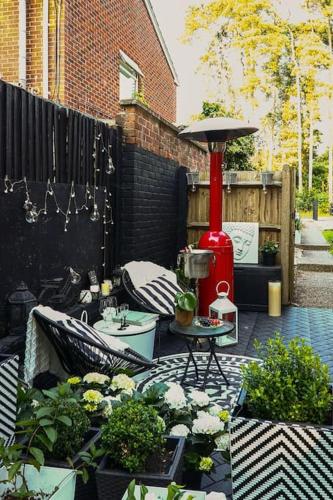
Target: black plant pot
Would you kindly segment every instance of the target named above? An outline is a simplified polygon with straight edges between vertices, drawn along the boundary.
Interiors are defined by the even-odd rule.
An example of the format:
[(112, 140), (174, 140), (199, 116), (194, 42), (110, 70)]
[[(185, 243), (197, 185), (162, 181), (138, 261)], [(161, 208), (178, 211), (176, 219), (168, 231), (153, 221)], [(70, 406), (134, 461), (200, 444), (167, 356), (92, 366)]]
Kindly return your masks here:
[[(87, 482), (88, 483), (84, 483), (81, 476), (77, 476), (76, 482), (75, 493), (75, 500), (92, 500), (98, 498), (97, 494), (97, 490), (95, 472), (95, 468), (88, 468), (89, 478)], [(100, 435), (100, 430), (97, 428), (91, 428), (87, 433), (85, 437), (85, 444), (81, 449), (72, 459), (75, 468), (81, 464), (81, 460), (78, 453), (85, 451), (89, 451), (90, 446), (95, 443), (99, 439)], [(59, 460), (50, 458), (45, 460), (45, 465), (47, 466), (61, 468), (71, 468), (68, 462), (64, 460)]]
[(180, 437), (174, 437), (168, 436), (166, 444), (167, 450), (172, 450), (173, 454), (169, 468), (165, 473), (160, 472), (154, 473), (153, 472), (133, 473), (118, 469), (111, 469), (108, 456), (103, 458), (96, 472), (96, 476), (98, 495), (98, 499), (117, 500), (121, 500), (130, 482), (135, 479), (137, 483), (151, 486), (166, 487), (173, 481), (177, 484), (182, 484), (182, 477), (183, 459), (185, 444), (185, 439)]
[(275, 266), (276, 260), (276, 254), (274, 254), (266, 252), (262, 252), (262, 264), (265, 266)]
[(183, 478), (182, 483), (186, 488), (186, 489), (195, 490), (201, 490), (202, 472), (193, 470), (185, 470), (183, 474)]

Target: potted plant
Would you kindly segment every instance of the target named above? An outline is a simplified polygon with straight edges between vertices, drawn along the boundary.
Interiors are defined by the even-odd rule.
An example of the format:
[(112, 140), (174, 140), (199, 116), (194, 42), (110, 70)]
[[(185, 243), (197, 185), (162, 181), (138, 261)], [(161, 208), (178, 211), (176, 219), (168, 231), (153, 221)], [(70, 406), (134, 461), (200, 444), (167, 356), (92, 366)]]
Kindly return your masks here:
[(333, 437), (332, 404), (332, 396), (328, 366), (322, 363), (319, 357), (305, 341), (294, 337), (287, 346), (278, 333), (264, 345), (257, 342), (255, 346), (260, 359), (242, 367), (243, 381), (243, 389), (231, 422), (231, 452), (233, 491), (233, 500), (246, 499), (264, 499), (266, 493), (274, 491), (277, 497), (286, 498), (330, 498), (333, 490), (332, 461)]
[[(92, 428), (79, 394), (74, 392), (69, 383), (63, 383), (52, 389), (32, 393), (35, 398), (31, 402), (31, 415), (27, 415), (26, 405), (19, 413), (20, 419), (17, 424), (17, 435), (25, 435), (29, 447), (38, 447), (43, 453), (43, 464), (50, 467), (63, 469), (74, 468), (80, 471), (76, 486), (75, 495), (76, 500), (90, 499), (92, 495), (96, 495), (96, 486), (93, 465), (99, 454), (94, 446), (100, 434), (99, 429)], [(93, 399), (96, 391), (90, 391)], [(21, 420), (27, 416), (29, 420)]]
[(189, 291), (185, 292), (178, 292), (175, 297), (175, 306), (176, 304), (175, 313), (175, 318), (178, 323), (183, 326), (187, 326), (191, 325), (193, 320), (194, 312), (197, 306), (197, 299), (194, 293)]
[(38, 500), (42, 499), (63, 500), (73, 500), (74, 496), (76, 475), (74, 470), (62, 469), (55, 469), (43, 466), (44, 460), (43, 453), (40, 449), (22, 444), (16, 444), (5, 447), (5, 442), (1, 437), (0, 442), (0, 497), (5, 500), (13, 500), (18, 497), (24, 500)]
[[(180, 500), (181, 498), (184, 500), (205, 500), (206, 496), (205, 492), (198, 491), (184, 490), (183, 486), (172, 483), (167, 486), (167, 488), (161, 488), (150, 486), (146, 486), (142, 484), (140, 486), (136, 484), (135, 480), (132, 480), (128, 486), (127, 490), (124, 495), (122, 500), (145, 500), (148, 494), (149, 500)], [(221, 500), (222, 500), (224, 495), (222, 493)]]
[(261, 245), (260, 250), (262, 257), (262, 264), (265, 266), (275, 266), (276, 256), (279, 250), (279, 244), (276, 242), (270, 240), (266, 240), (262, 246)]
[(169, 382), (167, 383), (155, 383), (140, 396), (145, 403), (154, 406), (166, 424), (166, 433), (173, 436), (181, 436), (186, 439), (184, 459), (184, 465), (183, 484), (194, 489), (200, 489), (202, 473), (208, 475), (214, 472), (214, 464), (211, 455), (213, 451), (218, 449), (223, 455), (225, 459), (229, 460), (229, 454), (227, 450), (229, 446), (228, 423), (230, 417), (229, 412), (211, 401), (208, 395), (204, 392), (192, 389), (186, 393), (180, 384)]
[(139, 481), (155, 486), (165, 486), (173, 481), (180, 482), (182, 470), (182, 462), (184, 447), (184, 438), (174, 437), (164, 437), (165, 426), (163, 421), (155, 409), (134, 398), (123, 402), (119, 402), (113, 409), (108, 421), (101, 429), (101, 442), (106, 453), (96, 472), (98, 493), (99, 498), (108, 498), (112, 500), (121, 499), (130, 481), (134, 478)]

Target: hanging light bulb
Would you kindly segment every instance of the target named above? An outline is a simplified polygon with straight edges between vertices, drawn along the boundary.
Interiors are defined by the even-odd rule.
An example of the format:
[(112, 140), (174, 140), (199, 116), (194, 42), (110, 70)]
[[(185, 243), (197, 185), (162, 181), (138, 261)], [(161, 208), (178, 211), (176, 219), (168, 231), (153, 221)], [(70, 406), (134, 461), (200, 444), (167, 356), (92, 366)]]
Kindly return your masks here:
[(95, 222), (99, 220), (100, 218), (100, 213), (99, 215), (98, 207), (96, 203), (94, 203), (90, 216), (90, 220), (93, 222)]
[(113, 163), (113, 161), (111, 156), (109, 156), (108, 163), (106, 171), (107, 172), (105, 173), (109, 175), (114, 173), (115, 171), (115, 167)]
[(24, 202), (23, 207), (23, 209), (27, 211), (32, 209), (32, 205), (31, 201), (27, 198)]
[(69, 270), (72, 284), (76, 284), (80, 283), (81, 279), (81, 275), (75, 271), (71, 266), (69, 269)]
[(36, 205), (32, 205), (26, 212), (25, 218), (28, 223), (36, 223), (38, 219), (38, 214), (36, 209)]

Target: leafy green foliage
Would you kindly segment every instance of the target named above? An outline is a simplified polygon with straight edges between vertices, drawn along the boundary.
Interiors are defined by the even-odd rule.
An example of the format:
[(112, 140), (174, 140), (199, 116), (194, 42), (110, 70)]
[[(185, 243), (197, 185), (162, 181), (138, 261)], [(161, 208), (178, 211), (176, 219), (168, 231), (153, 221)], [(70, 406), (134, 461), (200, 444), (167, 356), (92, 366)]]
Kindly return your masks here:
[[(228, 142), (225, 154), (225, 163), (224, 170), (240, 171), (249, 170), (254, 170), (255, 168), (251, 160), (255, 151), (255, 138), (251, 135)], [(219, 102), (214, 102), (204, 101), (202, 105), (202, 113), (196, 118), (203, 119), (211, 117), (235, 117), (234, 113), (227, 112), (223, 103)]]
[(301, 193), (297, 192), (296, 198), (296, 202), (297, 210), (303, 212), (312, 211), (313, 207), (313, 201), (318, 200), (318, 205), (319, 211), (323, 214), (329, 214), (329, 200), (327, 192), (313, 190), (307, 191), (309, 190), (305, 190)]
[(194, 311), (197, 305), (197, 299), (194, 293), (192, 292), (178, 292), (175, 297), (175, 303), (177, 308), (187, 311)]
[(260, 251), (267, 254), (271, 254), (275, 255), (278, 253), (279, 249), (279, 244), (276, 242), (270, 240), (266, 240), (262, 246), (260, 247)]
[(161, 452), (164, 443), (163, 432), (164, 430), (159, 419), (157, 411), (152, 406), (144, 406), (141, 401), (129, 400), (114, 409), (107, 423), (102, 428), (102, 435), (101, 439), (102, 443), (109, 455), (114, 466), (122, 468), (130, 472), (136, 472), (145, 470), (148, 457)]
[(289, 344), (285, 345), (280, 334), (276, 334), (274, 338), (268, 340), (266, 345), (256, 342), (255, 347), (262, 362), (253, 361), (242, 367), (243, 384), (247, 394), (246, 402), (251, 413), (254, 417), (273, 420), (297, 422), (310, 422), (316, 424), (324, 424), (327, 420), (332, 403), (332, 397), (329, 387), (330, 380), (328, 366), (322, 363), (318, 355), (314, 353), (312, 348), (306, 344), (303, 339), (295, 338), (291, 340)]
[[(168, 486), (166, 500), (179, 500), (183, 496), (185, 492), (181, 490), (185, 487), (174, 483), (170, 483)], [(129, 484), (127, 491), (127, 496), (125, 500), (136, 500), (135, 492), (136, 482), (134, 478)], [(140, 485), (140, 500), (144, 500), (149, 492), (148, 488), (144, 485)], [(194, 497), (187, 495), (187, 500), (192, 500)]]

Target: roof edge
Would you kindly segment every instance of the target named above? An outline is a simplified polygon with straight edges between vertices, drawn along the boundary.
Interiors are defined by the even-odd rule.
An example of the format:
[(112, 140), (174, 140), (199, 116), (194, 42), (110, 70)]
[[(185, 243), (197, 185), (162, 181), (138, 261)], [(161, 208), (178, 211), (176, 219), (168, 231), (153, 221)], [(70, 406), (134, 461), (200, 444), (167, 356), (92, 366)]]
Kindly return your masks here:
[(156, 16), (152, 5), (150, 0), (143, 0), (153, 25), (161, 46), (166, 58), (174, 79), (175, 84), (178, 86), (179, 84), (178, 76), (170, 54), (165, 41), (161, 30)]

